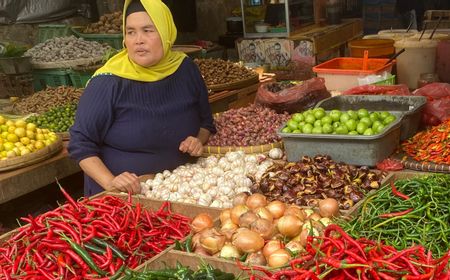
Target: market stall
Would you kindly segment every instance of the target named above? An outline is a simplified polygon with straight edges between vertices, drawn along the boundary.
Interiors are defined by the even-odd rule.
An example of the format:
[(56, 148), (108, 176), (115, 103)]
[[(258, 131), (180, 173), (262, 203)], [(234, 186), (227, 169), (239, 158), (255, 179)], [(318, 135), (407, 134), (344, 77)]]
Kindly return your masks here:
[[(121, 170), (122, 166), (109, 165), (114, 151), (121, 156), (112, 160), (131, 167), (149, 154), (156, 157), (156, 172), (110, 172), (113, 177), (103, 191), (81, 197), (72, 197), (61, 184), (58, 190), (64, 197), (57, 208), (39, 214), (21, 217), (17, 228), (0, 236), (0, 279), (173, 279), (216, 280), (384, 279), (450, 279), (450, 84), (427, 80), (449, 51), (443, 37), (431, 34), (426, 40), (404, 32), (378, 45), (364, 39), (350, 43), (351, 56), (332, 58), (307, 69), (300, 63), (277, 65), (276, 74), (260, 73), (270, 69), (269, 64), (255, 65), (202, 57), (201, 48), (176, 47), (192, 56), (191, 69), (182, 76), (174, 76), (185, 56), (176, 54), (170, 57), (180, 65), (165, 64), (172, 72), (139, 64), (131, 51), (109, 60), (123, 46), (122, 12), (114, 12), (85, 27), (67, 26), (41, 36), (40, 43), (27, 50), (11, 44), (3, 54), (3, 79), (28, 77), (5, 94), (28, 91), (12, 98), (0, 113), (0, 205), (82, 170), (68, 154), (71, 126), (73, 156), (84, 161), (83, 170), (95, 179), (86, 184), (100, 184), (102, 169), (88, 160), (98, 160), (107, 168)], [(340, 47), (361, 35), (361, 20), (350, 19), (324, 26), (319, 21), (300, 28), (296, 23), (313, 20), (305, 3), (300, 14), (286, 12), (294, 6), (301, 8), (302, 1), (270, 1), (267, 6), (259, 1), (247, 1), (241, 6), (254, 22), (243, 22), (244, 31), (254, 42), (238, 42), (249, 51), (269, 50), (264, 55), (272, 62), (294, 52), (294, 44), (278, 41), (263, 42), (258, 39), (285, 33), (287, 40), (307, 40), (309, 57), (295, 57), (306, 64), (332, 48)], [(127, 90), (116, 91), (121, 103), (105, 94), (89, 101), (102, 101), (83, 112), (91, 118), (80, 124), (82, 102), (78, 102), (85, 91), (93, 96), (96, 92), (86, 85), (96, 69), (119, 57), (122, 69), (113, 69)], [(269, 13), (263, 20), (272, 23), (268, 26), (257, 20), (263, 8), (288, 14), (284, 23)], [(132, 91), (138, 88), (159, 83), (175, 91)], [(146, 144), (157, 134), (167, 137), (150, 147), (135, 140), (144, 134)], [(141, 126), (126, 114), (142, 105), (138, 119), (147, 121)], [(203, 102), (201, 110), (179, 118), (178, 111), (189, 110)], [(198, 122), (194, 135), (189, 131), (188, 117)], [(128, 74), (137, 63), (145, 77)], [(175, 95), (168, 103), (151, 103), (149, 96), (159, 101)], [(329, 2), (327, 15), (332, 18), (336, 6)], [(178, 106), (169, 113), (161, 110), (174, 104)], [(177, 148), (175, 152), (165, 150), (169, 144)], [(147, 11), (145, 7), (133, 6), (138, 12)], [(127, 100), (131, 92), (139, 101)], [(172, 158), (182, 164), (166, 164)], [(122, 187), (119, 177), (129, 179)], [(379, 48), (387, 48), (387, 53), (378, 54)], [(105, 82), (113, 74), (105, 72)], [(162, 120), (147, 124), (162, 115)], [(134, 170), (148, 170), (144, 165)]]

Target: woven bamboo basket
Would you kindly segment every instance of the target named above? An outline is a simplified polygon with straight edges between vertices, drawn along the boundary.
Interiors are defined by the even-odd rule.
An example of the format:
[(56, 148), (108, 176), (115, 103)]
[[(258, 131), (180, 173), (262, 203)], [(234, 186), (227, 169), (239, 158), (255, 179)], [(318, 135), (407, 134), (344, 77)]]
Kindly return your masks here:
[(26, 155), (4, 160), (0, 160), (0, 171), (4, 171), (16, 169), (28, 166), (42, 161), (51, 157), (58, 152), (63, 148), (62, 140), (60, 136), (56, 141), (50, 145), (45, 147), (42, 149), (32, 153)]
[(256, 73), (250, 77), (249, 78), (234, 82), (222, 84), (212, 85), (211, 85), (206, 86), (212, 91), (220, 91), (237, 89), (244, 88), (244, 87), (259, 83), (259, 75), (260, 74)]
[(281, 142), (277, 142), (268, 144), (253, 146), (204, 146), (203, 151), (203, 156), (220, 155), (224, 155), (229, 152), (238, 151), (242, 151), (247, 154), (263, 153), (267, 153), (273, 148), (279, 148), (284, 149), (283, 142), (279, 141)]
[(102, 60), (102, 57), (97, 57), (93, 58), (84, 58), (69, 60), (64, 61), (48, 62), (37, 62), (33, 60), (32, 61), (32, 65), (34, 69), (50, 69), (69, 68), (73, 68), (79, 66), (86, 66), (99, 64)]

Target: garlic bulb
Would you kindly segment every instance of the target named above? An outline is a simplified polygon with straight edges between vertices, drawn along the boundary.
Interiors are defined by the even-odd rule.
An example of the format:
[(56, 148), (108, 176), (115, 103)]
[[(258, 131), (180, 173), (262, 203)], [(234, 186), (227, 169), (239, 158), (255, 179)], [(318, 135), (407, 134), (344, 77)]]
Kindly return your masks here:
[(221, 208), (223, 207), (223, 202), (221, 200), (217, 199), (215, 200), (209, 205), (210, 207)]
[(172, 173), (168, 170), (164, 170), (162, 174), (164, 177), (164, 178), (168, 178), (171, 174)]
[(272, 159), (281, 159), (283, 156), (283, 151), (279, 148), (272, 148), (269, 152), (269, 157)]

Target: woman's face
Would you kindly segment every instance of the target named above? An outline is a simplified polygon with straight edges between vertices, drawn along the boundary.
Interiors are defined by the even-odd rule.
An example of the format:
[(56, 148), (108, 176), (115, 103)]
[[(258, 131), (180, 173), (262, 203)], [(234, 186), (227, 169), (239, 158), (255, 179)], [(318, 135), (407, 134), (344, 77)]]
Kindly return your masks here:
[(129, 15), (126, 19), (125, 45), (128, 50), (128, 54), (131, 60), (141, 66), (146, 67), (152, 66), (158, 63), (163, 58), (164, 54), (161, 38), (152, 20), (146, 12), (136, 12)]

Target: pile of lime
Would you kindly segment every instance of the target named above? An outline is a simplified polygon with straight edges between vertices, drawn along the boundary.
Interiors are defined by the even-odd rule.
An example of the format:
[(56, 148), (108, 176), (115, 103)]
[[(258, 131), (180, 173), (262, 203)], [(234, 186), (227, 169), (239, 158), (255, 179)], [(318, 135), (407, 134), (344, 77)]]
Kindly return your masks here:
[(27, 119), (28, 122), (32, 122), (36, 124), (40, 128), (45, 128), (55, 132), (67, 132), (74, 122), (77, 105), (75, 104), (69, 104), (61, 106), (55, 107), (44, 113), (38, 116), (32, 116)]
[(58, 138), (56, 134), (46, 129), (37, 128), (36, 124), (24, 121), (25, 120), (9, 120), (0, 115), (0, 128), (1, 132), (0, 136), (0, 159), (3, 160), (25, 155), (39, 150), (56, 142)]
[(328, 112), (324, 109), (319, 107), (319, 108), (310, 109), (303, 112), (293, 114), (291, 118), (282, 130), (285, 133), (323, 134), (356, 135), (364, 135), (368, 136), (372, 135), (379, 134), (388, 127), (391, 123), (395, 121), (397, 117), (389, 112), (383, 111), (370, 112), (366, 109), (363, 108), (356, 111), (354, 110), (343, 111), (339, 110), (332, 110)]

